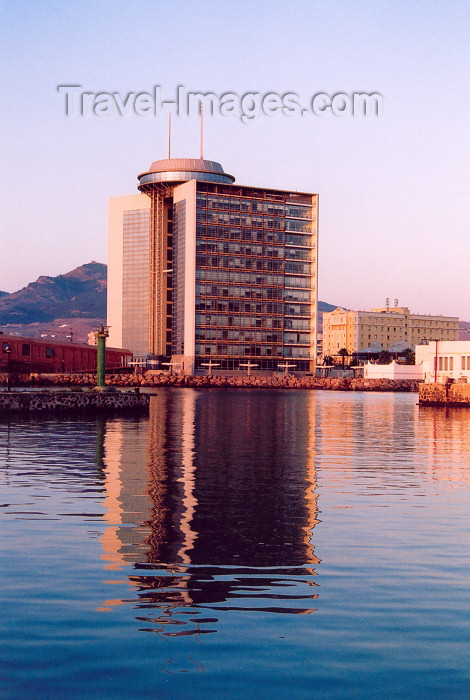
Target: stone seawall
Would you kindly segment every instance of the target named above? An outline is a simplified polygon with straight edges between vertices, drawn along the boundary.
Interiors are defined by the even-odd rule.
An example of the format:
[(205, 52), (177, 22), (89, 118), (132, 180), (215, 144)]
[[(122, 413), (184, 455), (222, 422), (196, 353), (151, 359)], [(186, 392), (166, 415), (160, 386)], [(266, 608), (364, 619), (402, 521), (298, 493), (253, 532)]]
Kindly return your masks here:
[(432, 383), (428, 384), (421, 384), (419, 388), (419, 404), (433, 406), (470, 406), (470, 384), (462, 383), (443, 384), (441, 383)]
[[(148, 372), (142, 375), (107, 375), (106, 384), (111, 386), (122, 387), (162, 387), (167, 386), (201, 388), (248, 388), (291, 389), (357, 391), (417, 392), (419, 382), (415, 380), (370, 379), (358, 378), (354, 379), (344, 378), (319, 378), (311, 376), (298, 377), (289, 375), (249, 375), (240, 373), (232, 376), (189, 376), (171, 375), (164, 373)], [(51, 384), (62, 386), (93, 386), (95, 380), (93, 375), (70, 375), (59, 375), (50, 379)]]
[(81, 411), (92, 412), (142, 410), (148, 410), (150, 395), (127, 392), (94, 392), (60, 391), (16, 392), (0, 392), (0, 415), (5, 413), (16, 412), (24, 413)]

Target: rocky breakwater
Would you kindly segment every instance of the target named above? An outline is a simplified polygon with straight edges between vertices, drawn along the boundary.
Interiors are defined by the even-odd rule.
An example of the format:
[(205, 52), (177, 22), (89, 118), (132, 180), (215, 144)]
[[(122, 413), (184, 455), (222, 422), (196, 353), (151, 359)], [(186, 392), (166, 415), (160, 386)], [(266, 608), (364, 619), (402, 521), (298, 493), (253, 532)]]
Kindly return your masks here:
[[(106, 379), (106, 385), (121, 387), (161, 387), (166, 386), (204, 388), (252, 388), (326, 390), (349, 391), (383, 391), (418, 392), (418, 380), (412, 380), (328, 378), (320, 378), (312, 376), (270, 375), (249, 375), (240, 373), (229, 376), (216, 375), (192, 376), (171, 375), (164, 373), (148, 372), (142, 375), (108, 375)], [(93, 375), (63, 375), (55, 378), (54, 383), (60, 385), (72, 385), (85, 386), (93, 385), (94, 381)]]
[(459, 407), (470, 407), (470, 384), (463, 382), (449, 383), (434, 383), (422, 384), (419, 389), (419, 404), (422, 406), (436, 406)]
[(83, 411), (92, 412), (147, 410), (149, 405), (149, 395), (139, 394), (132, 392), (106, 392), (90, 391), (86, 392), (62, 391), (30, 391), (16, 392), (0, 392), (0, 414), (15, 412), (24, 413), (55, 412)]

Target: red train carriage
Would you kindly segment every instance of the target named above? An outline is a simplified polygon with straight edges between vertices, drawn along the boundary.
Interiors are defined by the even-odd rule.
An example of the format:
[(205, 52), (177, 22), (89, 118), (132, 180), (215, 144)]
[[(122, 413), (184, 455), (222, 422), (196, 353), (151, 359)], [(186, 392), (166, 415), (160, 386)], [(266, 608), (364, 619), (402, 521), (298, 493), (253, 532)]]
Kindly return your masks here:
[[(0, 334), (0, 372), (8, 372), (8, 365), (11, 372), (40, 373), (50, 373), (95, 372), (97, 364), (97, 347), (93, 345), (63, 342)], [(106, 370), (116, 370), (127, 366), (132, 357), (132, 352), (126, 350), (106, 347)]]

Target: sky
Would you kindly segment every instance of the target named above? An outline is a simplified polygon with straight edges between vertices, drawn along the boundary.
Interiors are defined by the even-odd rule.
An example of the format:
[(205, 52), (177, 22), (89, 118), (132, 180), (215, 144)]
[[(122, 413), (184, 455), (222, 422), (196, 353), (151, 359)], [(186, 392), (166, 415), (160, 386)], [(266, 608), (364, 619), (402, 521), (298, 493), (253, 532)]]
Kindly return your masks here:
[[(470, 4), (466, 1), (338, 0), (259, 0), (252, 2), (129, 0), (65, 2), (38, 0), (17, 3), (2, 1), (0, 27), (1, 76), (0, 183), (0, 290), (14, 292), (42, 275), (56, 276), (92, 260), (107, 262), (107, 203), (110, 196), (136, 193), (137, 175), (168, 153), (167, 116), (170, 107), (144, 112), (103, 109), (104, 95), (117, 94), (124, 102), (128, 93), (152, 93), (158, 84), (163, 100), (175, 100), (177, 85), (189, 92), (242, 95), (295, 94), (306, 113), (259, 114), (242, 120), (239, 114), (204, 114), (204, 157), (218, 162), (242, 184), (319, 193), (320, 208), (319, 245), (319, 299), (358, 310), (384, 306), (387, 298), (418, 313), (454, 315), (470, 321), (469, 274), (469, 186)], [(352, 115), (350, 109), (312, 113), (311, 99), (322, 92), (327, 96), (378, 93), (381, 97), (382, 115)], [(172, 113), (172, 157), (199, 157), (199, 118), (181, 111)], [(76, 91), (90, 93), (88, 114), (66, 108), (66, 95), (59, 85), (79, 85)]]

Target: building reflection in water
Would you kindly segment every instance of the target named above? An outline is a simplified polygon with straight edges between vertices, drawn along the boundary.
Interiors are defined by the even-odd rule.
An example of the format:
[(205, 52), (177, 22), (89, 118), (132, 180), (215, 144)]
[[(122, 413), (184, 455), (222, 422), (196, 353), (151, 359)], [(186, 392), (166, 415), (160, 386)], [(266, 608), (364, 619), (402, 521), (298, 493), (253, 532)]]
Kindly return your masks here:
[(106, 570), (133, 569), (127, 580), (137, 589), (135, 597), (106, 600), (100, 611), (126, 602), (147, 613), (137, 618), (151, 626), (144, 629), (174, 636), (217, 631), (217, 612), (235, 610), (292, 613), (312, 613), (312, 600), (317, 597), (314, 566), (318, 563), (312, 544), (312, 530), (317, 522), (317, 503), (315, 473), (316, 395), (307, 392), (160, 390), (151, 400), (149, 420), (110, 419), (102, 436), (107, 527), (101, 539)]
[(420, 443), (427, 473), (430, 478), (437, 481), (443, 481), (468, 483), (470, 479), (469, 461), (470, 457), (470, 408), (458, 407), (420, 407), (417, 418), (416, 433)]
[(318, 400), (316, 422), (317, 428), (316, 451), (317, 456), (316, 465), (323, 489), (328, 488), (334, 496), (338, 508), (350, 508), (358, 495), (370, 490), (376, 494), (388, 492), (392, 484), (406, 488), (410, 474), (419, 469), (419, 450), (415, 426), (418, 409), (412, 396), (371, 392), (363, 394), (332, 392)]

